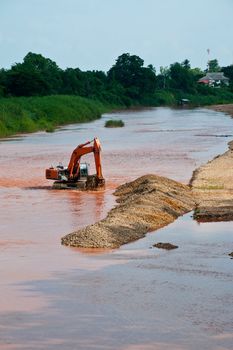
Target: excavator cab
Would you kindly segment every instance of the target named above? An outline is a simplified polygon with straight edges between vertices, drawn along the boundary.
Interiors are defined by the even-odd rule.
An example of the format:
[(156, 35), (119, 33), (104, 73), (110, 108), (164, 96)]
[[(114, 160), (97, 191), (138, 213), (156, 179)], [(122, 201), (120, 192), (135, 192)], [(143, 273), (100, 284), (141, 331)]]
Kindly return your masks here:
[[(55, 180), (68, 181), (69, 175), (68, 169), (61, 164), (60, 164), (55, 167), (51, 167), (48, 169), (46, 169), (46, 179)], [(75, 176), (75, 181), (79, 180), (80, 179), (87, 179), (87, 178), (89, 175), (89, 164), (87, 163), (80, 163), (80, 165), (78, 173), (76, 177)]]
[(82, 178), (87, 178), (89, 175), (89, 167), (90, 167), (88, 163), (84, 162), (86, 163), (81, 163), (80, 166), (79, 177)]

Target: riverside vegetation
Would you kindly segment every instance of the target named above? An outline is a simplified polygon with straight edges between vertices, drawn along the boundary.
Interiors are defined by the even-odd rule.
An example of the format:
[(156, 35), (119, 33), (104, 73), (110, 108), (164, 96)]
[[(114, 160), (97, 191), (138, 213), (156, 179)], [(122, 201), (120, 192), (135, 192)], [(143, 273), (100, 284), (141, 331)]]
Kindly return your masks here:
[(94, 120), (95, 119), (100, 118), (102, 113), (112, 109), (113, 107), (108, 104), (104, 104), (96, 100), (87, 99), (82, 97), (77, 96), (53, 95), (55, 96), (32, 97), (4, 98), (0, 99), (0, 137), (5, 137), (16, 133), (25, 132), (34, 132), (38, 130), (45, 130), (49, 132), (52, 132), (56, 126), (76, 122), (80, 123)]
[(124, 122), (121, 120), (109, 120), (105, 122), (105, 127), (109, 128), (113, 128), (122, 127), (124, 126)]
[(115, 63), (107, 73), (95, 70), (91, 71), (82, 71), (78, 68), (69, 68), (62, 70), (54, 61), (39, 54), (29, 52), (24, 58), (22, 63), (16, 63), (9, 69), (0, 69), (0, 137), (8, 136), (20, 132), (32, 132), (38, 130), (44, 130), (51, 131), (58, 125), (75, 122), (83, 122), (92, 120), (100, 117), (101, 113), (109, 111), (115, 108), (123, 108), (133, 106), (151, 106), (174, 105), (182, 98), (189, 99), (192, 105), (200, 105), (219, 104), (233, 102), (233, 65), (225, 67), (219, 67), (216, 59), (209, 62), (209, 71), (222, 71), (230, 80), (229, 87), (223, 86), (216, 88), (201, 85), (197, 83), (198, 79), (206, 73), (197, 68), (191, 68), (188, 60), (178, 63), (171, 64), (170, 67), (161, 67), (158, 75), (152, 65), (144, 66), (144, 61), (138, 56), (125, 53), (118, 57)]

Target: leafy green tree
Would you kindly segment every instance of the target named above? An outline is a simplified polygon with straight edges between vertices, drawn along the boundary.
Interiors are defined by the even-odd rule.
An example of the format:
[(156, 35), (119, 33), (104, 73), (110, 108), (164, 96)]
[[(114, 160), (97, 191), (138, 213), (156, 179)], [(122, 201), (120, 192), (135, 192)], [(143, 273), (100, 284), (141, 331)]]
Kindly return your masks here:
[(233, 93), (233, 65), (228, 65), (230, 66), (222, 67), (221, 71), (225, 74), (224, 75), (230, 79), (229, 82), (229, 87), (230, 91), (232, 91)]
[(228, 65), (230, 66), (222, 67), (221, 71), (223, 72), (225, 76), (229, 78), (231, 83), (233, 83), (233, 65)]
[(219, 72), (221, 69), (218, 63), (218, 60), (216, 59), (212, 59), (214, 60), (209, 60), (208, 65), (208, 72)]
[(141, 58), (135, 55), (130, 55), (129, 53), (125, 53), (118, 57), (114, 66), (109, 70), (108, 75), (109, 78), (115, 80), (119, 82), (125, 87), (130, 87), (136, 83), (137, 83), (137, 79), (140, 78), (141, 72), (144, 62)]
[(60, 90), (62, 85), (61, 70), (55, 62), (48, 58), (43, 57), (41, 54), (37, 54), (30, 52), (25, 56), (23, 63), (23, 65), (29, 69), (30, 70), (36, 72), (40, 75), (41, 75), (42, 79), (46, 81), (48, 86), (49, 91), (47, 92), (50, 94), (59, 93)]
[(4, 69), (0, 69), (0, 97), (2, 97), (6, 95), (6, 88), (7, 78), (7, 74), (5, 70)]
[(85, 96), (88, 97), (101, 97), (103, 92), (106, 90), (107, 78), (105, 73), (101, 71), (88, 71), (83, 73), (84, 75), (84, 86)]
[(52, 94), (60, 93), (62, 84), (61, 70), (60, 69), (55, 62), (47, 58), (44, 58), (42, 55), (29, 52), (25, 57), (22, 63), (18, 63), (12, 66), (10, 70), (7, 73), (7, 90), (9, 94), (17, 96), (49, 95)]
[(190, 68), (189, 69), (190, 65), (186, 63), (184, 63), (185, 61), (181, 64), (177, 62), (170, 66), (170, 81), (169, 83), (171, 88), (191, 93), (195, 91), (196, 80)]
[(66, 70), (62, 72), (62, 85), (61, 92), (65, 94), (85, 96), (84, 79), (84, 73), (78, 68), (72, 69), (74, 68), (67, 68)]
[(36, 71), (29, 68), (22, 64), (17, 64), (12, 67), (12, 69), (7, 72), (7, 78), (6, 87), (8, 95), (19, 96), (27, 96), (44, 95), (49, 94), (49, 87), (47, 82), (43, 78), (40, 73)]
[(138, 99), (142, 98), (146, 94), (155, 92), (156, 83), (156, 79), (155, 70), (153, 66), (143, 67), (144, 61), (140, 57), (135, 55), (130, 55), (129, 53), (125, 53), (118, 57), (114, 66), (108, 71), (107, 75), (109, 80), (118, 82), (125, 88), (126, 94), (129, 97), (133, 99)]
[(198, 78), (203, 76), (204, 74), (204, 73), (200, 68), (196, 67), (197, 68), (191, 68), (191, 71), (194, 76)]
[(77, 68), (76, 69), (68, 68), (62, 74), (62, 78), (63, 82), (62, 87), (62, 92), (66, 94), (71, 94), (83, 96), (85, 97), (102, 98), (102, 95), (106, 93), (107, 85), (107, 77), (105, 73), (101, 71), (89, 71), (83, 72)]
[[(209, 95), (214, 96), (218, 94), (224, 97), (233, 91), (233, 65), (221, 68), (230, 81), (230, 87), (224, 87), (224, 89), (214, 89), (203, 85), (197, 84), (198, 79), (203, 76), (203, 72), (198, 68), (191, 68), (189, 60), (185, 59), (184, 62), (171, 64), (170, 67), (160, 67), (160, 73), (156, 76), (155, 68), (152, 65), (144, 66), (144, 61), (138, 56), (125, 53), (118, 57), (115, 63), (107, 73), (95, 70), (91, 71), (82, 71), (78, 68), (68, 68), (64, 70), (60, 69), (56, 63), (50, 59), (44, 57), (40, 54), (29, 52), (25, 57), (22, 63), (16, 63), (8, 70), (0, 69), (0, 97), (17, 96), (34, 96), (58, 94), (78, 95), (117, 105), (124, 105), (129, 106), (133, 104), (155, 105), (162, 104), (172, 104), (175, 100), (186, 93), (201, 95), (206, 98)], [(213, 60), (209, 62), (210, 71), (219, 71), (220, 68), (217, 60)]]
[(159, 89), (166, 89), (168, 86), (168, 82), (170, 71), (168, 67), (165, 67), (161, 66), (160, 69), (160, 75), (159, 73), (156, 77), (156, 87)]
[(187, 59), (185, 59), (181, 64), (182, 66), (188, 70), (191, 68), (190, 63), (191, 62)]

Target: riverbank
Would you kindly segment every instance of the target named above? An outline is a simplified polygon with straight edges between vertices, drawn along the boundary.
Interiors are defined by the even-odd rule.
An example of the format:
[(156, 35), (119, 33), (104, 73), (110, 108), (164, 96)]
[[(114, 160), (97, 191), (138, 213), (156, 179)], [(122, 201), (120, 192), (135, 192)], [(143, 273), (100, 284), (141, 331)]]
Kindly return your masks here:
[(29, 133), (43, 130), (49, 132), (51, 132), (58, 126), (71, 123), (81, 123), (91, 121), (100, 118), (103, 112), (110, 111), (117, 107), (112, 105), (98, 101), (77, 96), (61, 95), (52, 95), (54, 96), (32, 97), (26, 97), (4, 98), (0, 98), (0, 137), (5, 137), (13, 135), (17, 133)]
[(144, 237), (146, 233), (160, 228), (172, 222), (181, 215), (192, 210), (195, 205), (190, 188), (175, 181), (162, 177), (154, 175), (145, 175), (133, 181), (120, 186), (114, 193), (117, 198), (118, 205), (109, 212), (106, 218), (93, 225), (90, 225), (85, 228), (73, 233), (69, 234), (62, 238), (62, 244), (74, 247), (97, 248), (117, 248), (124, 244), (131, 242)]
[(220, 104), (209, 106), (206, 108), (212, 109), (218, 112), (221, 112), (229, 114), (233, 117), (233, 103), (229, 103), (231, 104)]
[(190, 183), (197, 202), (197, 207), (195, 211), (195, 218), (199, 221), (205, 222), (208, 221), (226, 221), (233, 220), (233, 141), (229, 143), (229, 150), (223, 154), (215, 158), (206, 164), (194, 171), (193, 176)]
[[(53, 132), (56, 127), (67, 124), (88, 122), (100, 118), (103, 113), (109, 112), (114, 110), (128, 108), (132, 109), (134, 105), (120, 104), (108, 103), (107, 101), (87, 98), (71, 95), (50, 95), (51, 96), (16, 97), (0, 98), (0, 138), (6, 137), (21, 133), (30, 133), (38, 131), (42, 131)], [(146, 108), (167, 106), (176, 107), (179, 100), (183, 97), (187, 97), (193, 107), (197, 106), (201, 106), (231, 114), (233, 117), (233, 104), (226, 104), (207, 106), (212, 103), (228, 102), (227, 101), (231, 102), (233, 98), (233, 94), (224, 99), (225, 95), (219, 92), (217, 95), (192, 95), (174, 94), (168, 91), (157, 91), (152, 100), (144, 100), (144, 106), (137, 101), (130, 101), (138, 108)]]

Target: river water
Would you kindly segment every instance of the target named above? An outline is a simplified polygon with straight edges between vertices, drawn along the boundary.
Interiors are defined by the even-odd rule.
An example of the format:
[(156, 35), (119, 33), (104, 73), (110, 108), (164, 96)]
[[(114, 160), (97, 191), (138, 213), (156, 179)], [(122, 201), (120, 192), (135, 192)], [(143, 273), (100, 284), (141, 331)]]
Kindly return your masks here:
[[(233, 138), (233, 121), (229, 116), (206, 109), (182, 109), (156, 108), (107, 114), (95, 122), (63, 127), (51, 134), (42, 132), (14, 137), (0, 141), (0, 318), (0, 349), (40, 350), (109, 349), (131, 350), (172, 349), (233, 349), (233, 261), (226, 255), (233, 250), (232, 222), (199, 224), (192, 220), (192, 213), (185, 215), (169, 226), (149, 234), (143, 239), (113, 251), (72, 249), (60, 245), (60, 239), (63, 235), (103, 218), (115, 202), (112, 192), (120, 184), (148, 173), (154, 173), (187, 183), (194, 169), (227, 149), (227, 142)], [(103, 170), (107, 185), (105, 191), (85, 193), (74, 191), (51, 190), (49, 182), (44, 177), (44, 169), (60, 162), (67, 165), (72, 150), (79, 144), (96, 136), (100, 138), (103, 148)], [(168, 241), (179, 245), (179, 249), (168, 252), (150, 248), (157, 241)], [(104, 124), (108, 118), (123, 119), (126, 127), (118, 129), (105, 129)], [(93, 159), (88, 155), (87, 160), (94, 172)]]

